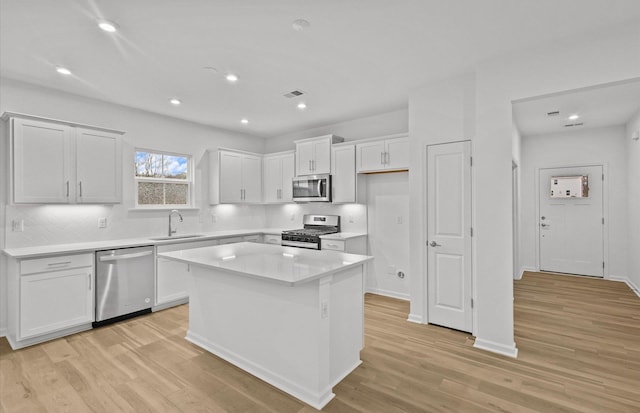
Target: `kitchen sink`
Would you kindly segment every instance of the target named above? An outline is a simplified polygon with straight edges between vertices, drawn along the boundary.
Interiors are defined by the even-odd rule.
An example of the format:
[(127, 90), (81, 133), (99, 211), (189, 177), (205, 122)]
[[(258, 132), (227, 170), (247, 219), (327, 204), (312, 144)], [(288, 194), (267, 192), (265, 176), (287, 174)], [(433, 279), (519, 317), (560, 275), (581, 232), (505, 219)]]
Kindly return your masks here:
[(175, 240), (203, 237), (205, 235), (199, 234), (193, 234), (189, 235), (182, 235), (166, 236), (150, 238), (149, 239), (154, 241)]

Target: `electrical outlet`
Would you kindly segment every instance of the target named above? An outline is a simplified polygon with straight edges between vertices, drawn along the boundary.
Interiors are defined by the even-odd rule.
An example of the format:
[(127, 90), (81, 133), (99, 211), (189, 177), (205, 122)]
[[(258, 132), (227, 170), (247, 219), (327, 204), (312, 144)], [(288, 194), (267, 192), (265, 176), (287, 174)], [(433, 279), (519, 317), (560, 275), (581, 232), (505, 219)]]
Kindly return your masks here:
[(329, 312), (329, 306), (327, 301), (322, 301), (321, 304), (321, 318), (328, 318)]
[(350, 223), (354, 223), (354, 218), (353, 216), (349, 216), (348, 218), (348, 222)]
[(24, 220), (20, 219), (21, 220), (12, 220), (12, 228), (13, 232), (23, 232), (24, 230)]
[(106, 228), (107, 226), (107, 219), (106, 217), (102, 217), (98, 219), (98, 228)]
[(290, 221), (295, 221), (296, 217), (296, 216), (295, 214), (291, 214), (290, 219), (292, 220)]
[(401, 216), (397, 216), (397, 224), (402, 224), (403, 222), (403, 217)]
[(217, 221), (217, 215), (213, 214), (211, 216), (212, 223), (216, 223)]

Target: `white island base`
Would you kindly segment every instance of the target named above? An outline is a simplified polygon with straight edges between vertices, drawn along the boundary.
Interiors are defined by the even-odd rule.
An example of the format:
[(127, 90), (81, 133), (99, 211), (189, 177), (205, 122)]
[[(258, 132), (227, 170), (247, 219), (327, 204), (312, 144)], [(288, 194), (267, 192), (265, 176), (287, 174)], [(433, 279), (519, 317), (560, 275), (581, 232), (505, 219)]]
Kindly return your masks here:
[[(191, 263), (189, 294), (189, 327), (186, 339), (317, 409), (324, 407), (334, 396), (332, 388), (360, 364), (360, 351), (363, 346), (363, 278), (364, 264), (370, 257), (332, 252), (320, 252), (268, 245), (249, 245), (239, 243), (234, 251), (221, 251), (222, 246), (169, 253), (163, 256)], [(338, 264), (327, 265), (319, 254), (326, 254)], [(248, 251), (257, 247), (261, 253), (252, 255)], [(232, 258), (222, 261), (223, 253)], [(287, 279), (292, 271), (297, 273), (293, 278)], [(219, 261), (210, 259), (213, 254), (218, 256)], [(284, 274), (279, 280), (276, 273)], [(254, 274), (265, 271), (264, 276)]]

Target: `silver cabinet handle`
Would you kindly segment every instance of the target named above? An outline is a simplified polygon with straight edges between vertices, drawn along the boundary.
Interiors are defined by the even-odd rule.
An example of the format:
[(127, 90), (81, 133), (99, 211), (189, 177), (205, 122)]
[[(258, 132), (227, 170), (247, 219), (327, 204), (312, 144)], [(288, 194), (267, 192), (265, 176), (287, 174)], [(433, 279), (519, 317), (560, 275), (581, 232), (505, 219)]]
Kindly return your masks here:
[(66, 184), (66, 197), (69, 197), (69, 193), (70, 189), (69, 186), (69, 182), (67, 179)]
[(387, 164), (387, 166), (390, 162), (390, 156), (389, 152), (385, 152), (385, 164)]
[(380, 153), (381, 157), (380, 161), (383, 166), (384, 164), (384, 152), (382, 152)]
[(84, 196), (81, 194), (83, 194), (82, 187), (82, 183), (80, 180), (79, 185), (79, 195), (80, 197)]
[(431, 243), (429, 245), (432, 247), (437, 247), (442, 245), (435, 242), (436, 241), (431, 241)]
[(93, 274), (89, 273), (88, 276), (88, 290), (90, 291), (92, 288), (92, 280), (91, 275)]
[(71, 264), (71, 261), (66, 261), (64, 262), (60, 262), (46, 264), (49, 266), (62, 266)]
[(310, 171), (314, 170), (312, 168), (312, 162), (313, 161), (309, 160), (309, 171)]

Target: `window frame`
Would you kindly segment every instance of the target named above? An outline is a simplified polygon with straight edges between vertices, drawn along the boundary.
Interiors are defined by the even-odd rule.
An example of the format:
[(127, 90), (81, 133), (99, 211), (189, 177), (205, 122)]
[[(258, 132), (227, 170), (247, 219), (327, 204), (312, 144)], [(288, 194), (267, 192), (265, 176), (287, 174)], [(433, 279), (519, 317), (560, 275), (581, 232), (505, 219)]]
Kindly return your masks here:
[[(194, 208), (194, 202), (195, 174), (193, 169), (194, 163), (194, 157), (190, 154), (167, 151), (163, 150), (134, 147), (133, 156), (134, 199), (134, 205), (135, 209), (177, 209)], [(186, 179), (164, 178), (142, 177), (137, 176), (136, 158), (138, 152), (144, 152), (157, 155), (183, 157), (187, 159), (187, 173)], [(161, 183), (163, 184), (172, 183), (187, 184), (187, 204), (139, 204), (138, 192), (139, 182)], [(164, 196), (166, 199), (166, 192)]]

